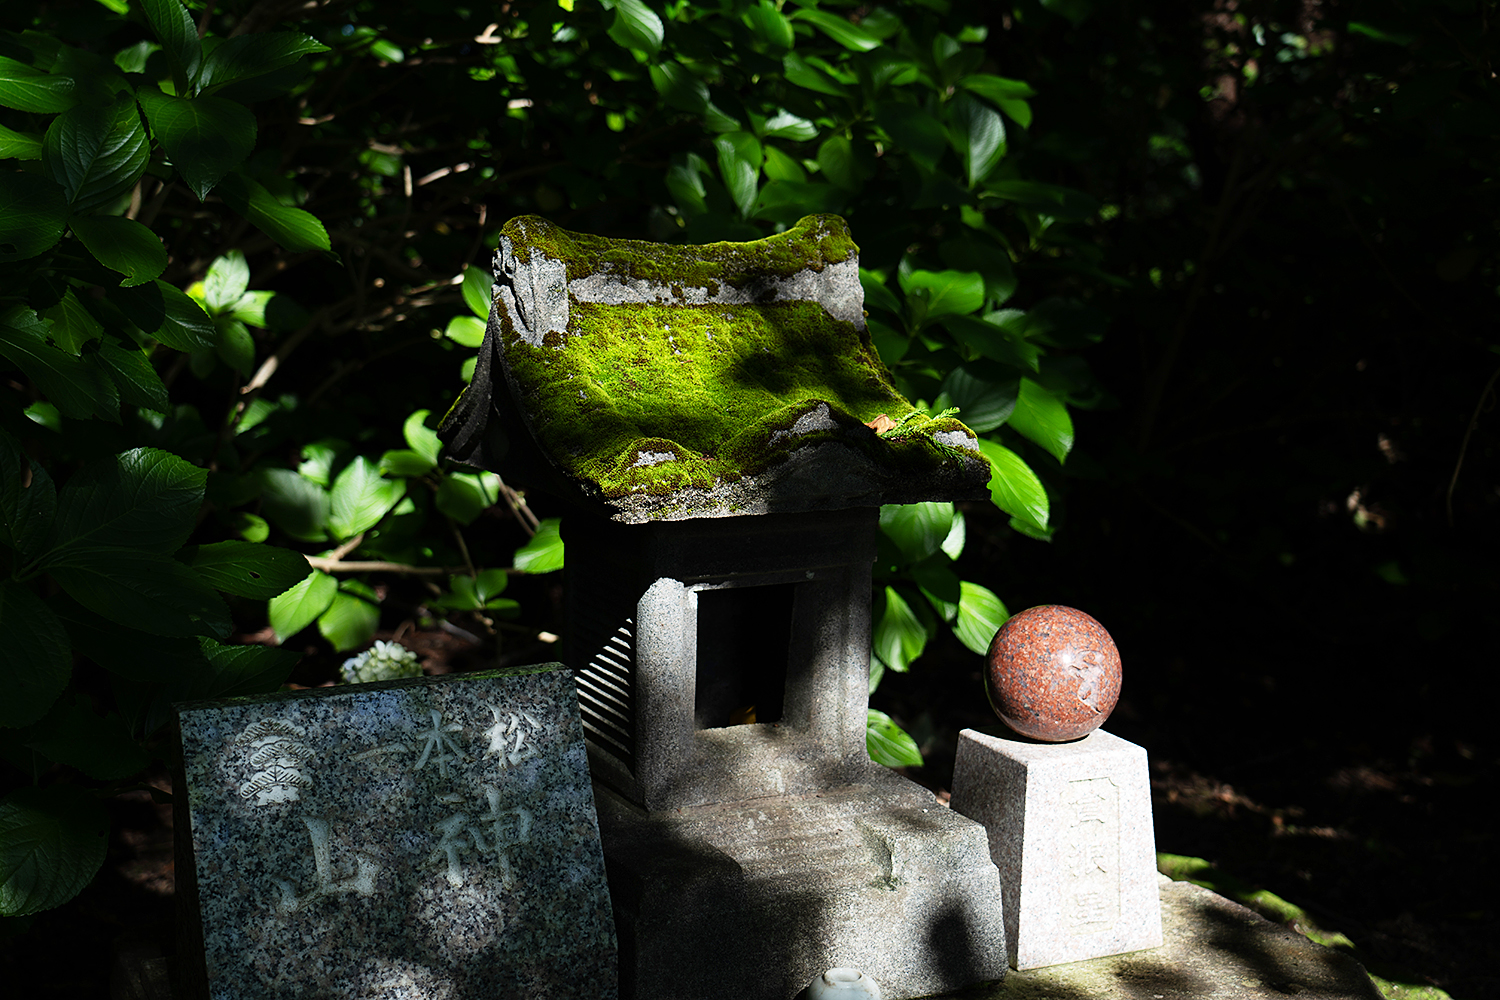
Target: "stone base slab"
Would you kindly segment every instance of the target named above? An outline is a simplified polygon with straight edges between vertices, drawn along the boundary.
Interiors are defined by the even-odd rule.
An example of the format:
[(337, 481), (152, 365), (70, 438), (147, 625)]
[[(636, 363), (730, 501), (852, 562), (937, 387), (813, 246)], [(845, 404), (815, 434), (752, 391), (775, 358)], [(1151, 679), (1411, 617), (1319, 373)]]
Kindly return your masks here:
[(1010, 966), (1022, 970), (1157, 947), (1162, 941), (1146, 751), (1100, 729), (1077, 741), (1053, 744), (1001, 739), (965, 729), (960, 735), (951, 800), (952, 809), (982, 823), (987, 829), (990, 854), (1001, 875)]
[(622, 998), (695, 1000), (731, 994), (745, 1000), (790, 1000), (818, 974), (834, 967), (857, 967), (877, 981), (886, 1000), (926, 996), (1004, 977), (1006, 965), (1000, 887), (982, 826), (940, 806), (928, 791), (873, 764), (859, 783), (819, 795), (786, 796), (648, 814), (600, 784), (595, 791), (620, 945)]

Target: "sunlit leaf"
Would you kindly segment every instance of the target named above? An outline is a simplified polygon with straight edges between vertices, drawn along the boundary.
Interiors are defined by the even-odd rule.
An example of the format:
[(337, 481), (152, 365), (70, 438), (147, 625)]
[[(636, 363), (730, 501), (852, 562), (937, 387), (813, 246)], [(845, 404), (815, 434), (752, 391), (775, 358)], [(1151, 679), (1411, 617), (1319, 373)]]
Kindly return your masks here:
[(981, 450), (992, 463), (992, 475), (989, 483), (992, 501), (1001, 509), (1017, 520), (1044, 534), (1048, 529), (1049, 505), (1045, 490), (1035, 474), (1018, 455), (996, 442), (981, 438), (977, 441)]
[(742, 216), (748, 215), (755, 202), (758, 191), (758, 180), (762, 159), (762, 150), (759, 141), (749, 132), (731, 132), (719, 136), (714, 139), (721, 176), (730, 195)]
[(313, 571), (302, 580), (279, 595), (271, 598), (268, 605), (268, 617), (278, 642), (283, 642), (310, 625), (329, 608), (338, 590), (337, 581), (331, 576), (320, 571)]
[(879, 528), (894, 542), (905, 561), (914, 563), (936, 553), (951, 529), (954, 512), (953, 504), (948, 502), (926, 502), (913, 504), (881, 506)]
[(560, 518), (549, 518), (541, 521), (535, 535), (522, 547), (514, 552), (513, 563), (516, 569), (535, 574), (551, 572), (564, 567), (564, 543), (560, 536)]
[(1070, 416), (1064, 403), (1048, 390), (1030, 379), (1020, 380), (1019, 393), (1014, 411), (1009, 418), (1009, 426), (1046, 450), (1061, 462), (1065, 461), (1074, 443), (1074, 431)]
[(403, 435), (408, 446), (432, 464), (436, 465), (443, 445), (436, 432), (426, 427), (426, 421), (432, 411), (421, 408), (408, 416), (403, 425)]
[(884, 713), (869, 708), (867, 712), (867, 752), (871, 760), (888, 767), (911, 766), (922, 766), (923, 760), (919, 748), (911, 736), (904, 731)]
[(493, 277), (487, 269), (469, 265), (462, 273), (461, 293), (466, 305), (476, 317), (483, 321), (487, 321), (491, 310), (491, 301), (493, 282)]
[(885, 667), (897, 672), (906, 672), (911, 662), (921, 655), (929, 638), (928, 630), (896, 588), (888, 586), (884, 592), (883, 608), (879, 613), (872, 633), (872, 654)]
[(379, 621), (379, 609), (374, 603), (347, 591), (351, 581), (346, 581), (344, 587), (334, 594), (331, 604), (317, 619), (319, 631), (334, 647), (336, 651), (343, 652), (366, 645), (372, 640)]
[(443, 335), (464, 347), (472, 349), (477, 348), (482, 344), (486, 329), (485, 322), (473, 316), (465, 316), (461, 315), (452, 317), (449, 321)]
[(795, 35), (791, 25), (784, 14), (771, 3), (763, 0), (759, 4), (749, 7), (743, 16), (743, 21), (761, 42), (774, 49), (791, 49), (795, 43)]
[(289, 549), (240, 541), (226, 541), (185, 547), (177, 553), (177, 558), (189, 566), (210, 586), (222, 592), (250, 598), (269, 599), (281, 594), (308, 576), (308, 565), (305, 557)]
[(231, 209), (240, 214), (287, 250), (297, 252), (311, 250), (331, 252), (328, 235), (323, 225), (315, 216), (301, 209), (281, 204), (261, 185), (239, 173), (229, 173), (220, 183), (220, 194)]
[(880, 45), (880, 39), (845, 18), (831, 12), (812, 8), (801, 8), (789, 16), (788, 20), (795, 21), (799, 20), (812, 24), (834, 41), (847, 48), (859, 52), (868, 52)]
[(327, 529), (331, 506), (328, 492), (293, 470), (270, 468), (262, 471), (264, 511), (274, 524), (293, 538), (305, 541), (321, 541), (327, 538)]
[(662, 46), (664, 32), (661, 18), (641, 0), (617, 0), (615, 7), (615, 18), (608, 32), (610, 38), (623, 47), (640, 51), (649, 56), (654, 56)]
[(144, 172), (150, 152), (149, 142), (132, 97), (123, 92), (107, 103), (82, 103), (55, 118), (44, 135), (42, 160), (48, 171), (62, 187), (67, 204), (74, 213), (85, 213), (116, 201), (135, 184)]
[(187, 352), (214, 346), (216, 336), (212, 321), (197, 302), (177, 288), (158, 279), (146, 282), (137, 287), (122, 287), (109, 290), (109, 301), (118, 307), (128, 320), (143, 332), (170, 347)]
[(204, 61), (199, 83), (204, 90), (217, 89), (229, 83), (274, 72), (292, 65), (303, 56), (329, 50), (327, 46), (306, 35), (297, 32), (280, 31), (276, 32), (257, 32), (230, 37), (221, 42)]
[(965, 581), (960, 584), (961, 593), (957, 617), (953, 625), (954, 634), (969, 650), (979, 655), (985, 655), (995, 635), (1010, 617), (1008, 611), (998, 596), (983, 586)]
[(381, 477), (378, 467), (363, 456), (358, 456), (336, 478), (331, 488), (329, 526), (335, 537), (341, 539), (350, 538), (374, 526), (405, 494), (406, 485), (404, 480)]

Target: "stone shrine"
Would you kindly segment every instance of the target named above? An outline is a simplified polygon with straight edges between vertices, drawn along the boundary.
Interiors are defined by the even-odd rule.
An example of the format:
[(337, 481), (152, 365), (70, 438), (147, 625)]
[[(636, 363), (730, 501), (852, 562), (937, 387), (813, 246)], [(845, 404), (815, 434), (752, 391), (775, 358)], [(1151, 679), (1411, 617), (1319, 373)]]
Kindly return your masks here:
[(990, 470), (969, 429), (955, 419), (927, 419), (896, 392), (865, 331), (857, 250), (840, 218), (813, 215), (778, 236), (751, 243), (675, 247), (567, 233), (536, 217), (513, 219), (502, 231), (491, 315), (471, 385), (439, 429), (451, 457), (556, 495), (567, 507), (567, 661), (574, 667), (621, 947), (621, 994), (658, 1000), (722, 995), (787, 1000), (829, 967), (861, 968), (890, 999), (921, 996), (1003, 977), (1006, 963), (1000, 887), (982, 826), (938, 805), (931, 793), (869, 760), (866, 745), (872, 568), (880, 504), (986, 497)]
[(221, 1000), (404, 998), (408, 1000), (487, 1000), (499, 997), (593, 1000), (617, 997), (616, 940), (571, 673), (558, 663), (532, 668), (309, 690), (175, 705), (183, 766), (176, 780), (179, 997)]

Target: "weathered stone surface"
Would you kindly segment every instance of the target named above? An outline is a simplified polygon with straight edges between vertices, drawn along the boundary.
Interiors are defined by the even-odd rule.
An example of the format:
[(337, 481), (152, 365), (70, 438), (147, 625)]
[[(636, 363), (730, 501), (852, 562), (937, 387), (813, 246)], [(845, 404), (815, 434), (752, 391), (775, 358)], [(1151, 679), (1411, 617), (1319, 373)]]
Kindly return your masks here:
[(1000, 739), (965, 729), (960, 735), (952, 791), (951, 808), (985, 825), (991, 856), (1001, 876), (1010, 964), (1021, 970), (1158, 946), (1161, 940), (1147, 756), (1141, 748), (1099, 729), (1075, 743), (1045, 744)]
[(1032, 608), (1010, 618), (994, 637), (987, 656), (986, 693), (996, 714), (1014, 731), (1028, 738), (1053, 742), (1077, 739), (1099, 728), (1116, 706), (1121, 688), (1121, 662), (1117, 648), (1106, 630), (1092, 616), (1068, 607), (1049, 605)]
[(572, 674), (555, 664), (518, 670), (343, 687), (176, 706), (184, 769), (177, 783), (178, 887), (184, 996), (231, 1000), (380, 997), (419, 1000), (513, 997), (593, 999), (616, 996), (616, 943)]
[(915, 418), (897, 435), (882, 437), (865, 424), (883, 413), (895, 419), (913, 413), (873, 348), (865, 325), (856, 247), (842, 218), (810, 215), (783, 233), (761, 241), (683, 247), (568, 233), (537, 217), (513, 218), (502, 230), (492, 311), (472, 382), (439, 429), (451, 456), (464, 464), (495, 469), (504, 457), (506, 473), (626, 523), (845, 508), (924, 500), (986, 497), (990, 470), (972, 432), (958, 420)]

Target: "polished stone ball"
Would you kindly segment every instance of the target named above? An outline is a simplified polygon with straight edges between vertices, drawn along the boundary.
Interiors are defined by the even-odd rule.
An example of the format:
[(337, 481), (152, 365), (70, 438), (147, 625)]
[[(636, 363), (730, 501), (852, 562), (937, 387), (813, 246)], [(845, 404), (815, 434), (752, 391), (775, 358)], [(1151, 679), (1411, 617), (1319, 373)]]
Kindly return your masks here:
[(992, 709), (1015, 732), (1035, 740), (1059, 742), (1081, 738), (1100, 726), (1114, 709), (1121, 689), (1121, 663), (1118, 651), (1108, 632), (1092, 617), (1071, 607), (1050, 605), (1031, 608), (1012, 617), (996, 634), (987, 652), (986, 690)]

